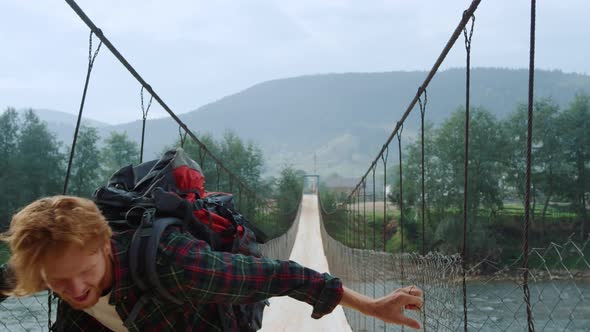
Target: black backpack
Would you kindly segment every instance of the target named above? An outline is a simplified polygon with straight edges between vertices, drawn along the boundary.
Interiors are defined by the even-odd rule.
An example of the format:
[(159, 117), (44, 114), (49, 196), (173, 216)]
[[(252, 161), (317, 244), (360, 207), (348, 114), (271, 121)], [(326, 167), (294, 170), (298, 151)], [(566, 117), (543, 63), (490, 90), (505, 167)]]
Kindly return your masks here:
[[(206, 193), (204, 189), (204, 179), (199, 165), (187, 156), (181, 148), (164, 153), (163, 158), (146, 162), (134, 167), (126, 166), (113, 174), (106, 185), (97, 189), (93, 198), (114, 231), (135, 229), (130, 248), (130, 271), (133, 281), (141, 290), (143, 294), (129, 315), (127, 322), (133, 322), (143, 306), (151, 301), (165, 301), (182, 306), (184, 301), (173, 296), (160, 284), (156, 269), (156, 258), (159, 242), (164, 231), (171, 226), (176, 226), (209, 244), (213, 250), (244, 254), (260, 257), (261, 253), (258, 244), (266, 242), (266, 236), (234, 209), (233, 195), (225, 193)], [(218, 311), (225, 330), (229, 330), (233, 323), (228, 317), (235, 317), (241, 331), (255, 331), (261, 328), (263, 311), (269, 301), (262, 301), (256, 303), (241, 305), (218, 304)]]

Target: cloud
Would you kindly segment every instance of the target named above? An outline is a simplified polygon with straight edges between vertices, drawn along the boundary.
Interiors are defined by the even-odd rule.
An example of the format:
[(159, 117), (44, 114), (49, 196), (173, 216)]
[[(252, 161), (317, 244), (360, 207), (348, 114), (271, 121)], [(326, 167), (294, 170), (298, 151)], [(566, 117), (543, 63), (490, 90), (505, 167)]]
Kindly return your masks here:
[[(315, 0), (282, 1), (274, 0), (241, 1), (147, 0), (78, 0), (79, 5), (105, 33), (120, 51), (176, 111), (183, 112), (269, 79), (329, 72), (364, 72), (430, 69), (471, 1)], [(45, 108), (69, 111), (79, 100), (86, 69), (88, 48), (88, 29), (66, 3), (49, 0), (3, 0), (0, 4), (0, 13), (9, 13), (0, 19), (0, 61), (3, 65), (0, 86), (0, 107), (41, 105)], [(547, 0), (537, 3), (537, 67), (589, 73), (590, 66), (586, 58), (590, 48), (585, 41), (590, 33), (590, 27), (584, 23), (590, 6), (585, 0)], [(528, 62), (529, 2), (504, 0), (482, 1), (477, 13), (473, 41), (472, 65), (477, 66), (527, 67)], [(107, 50), (103, 49), (100, 54), (92, 78), (88, 110), (96, 114), (98, 119), (110, 122), (135, 119), (136, 115), (124, 111), (137, 109), (139, 86)], [(465, 53), (462, 36), (441, 68), (464, 66)]]

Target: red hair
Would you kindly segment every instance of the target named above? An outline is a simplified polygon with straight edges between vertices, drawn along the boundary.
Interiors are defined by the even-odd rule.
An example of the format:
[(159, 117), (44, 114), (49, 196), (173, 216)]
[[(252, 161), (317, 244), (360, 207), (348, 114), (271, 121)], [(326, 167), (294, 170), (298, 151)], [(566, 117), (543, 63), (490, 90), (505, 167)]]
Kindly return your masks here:
[(0, 240), (8, 243), (11, 253), (9, 263), (14, 272), (16, 280), (15, 288), (6, 294), (13, 296), (28, 296), (43, 290), (47, 288), (41, 274), (42, 264), (47, 253), (60, 251), (72, 245), (84, 248), (93, 245), (97, 247), (106, 243), (110, 239), (112, 232), (106, 220), (96, 205), (91, 200), (70, 196), (54, 196), (37, 200), (26, 206), (12, 217), (9, 230), (0, 236)]

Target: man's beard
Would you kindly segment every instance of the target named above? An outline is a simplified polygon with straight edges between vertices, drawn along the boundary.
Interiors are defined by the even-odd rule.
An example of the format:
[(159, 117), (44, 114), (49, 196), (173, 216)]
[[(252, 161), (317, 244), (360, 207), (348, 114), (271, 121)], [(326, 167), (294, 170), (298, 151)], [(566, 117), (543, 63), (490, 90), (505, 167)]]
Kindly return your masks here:
[(74, 309), (79, 310), (87, 309), (93, 306), (98, 302), (98, 298), (97, 294), (98, 294), (96, 287), (91, 287), (87, 292), (83, 300), (79, 301), (71, 297), (67, 296), (59, 296)]

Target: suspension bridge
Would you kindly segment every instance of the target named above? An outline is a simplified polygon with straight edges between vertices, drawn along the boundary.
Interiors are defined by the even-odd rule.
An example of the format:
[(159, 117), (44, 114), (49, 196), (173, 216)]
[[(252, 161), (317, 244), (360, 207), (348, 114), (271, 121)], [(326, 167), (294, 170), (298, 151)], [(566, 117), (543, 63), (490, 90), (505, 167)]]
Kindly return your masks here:
[[(405, 285), (416, 284), (424, 290), (425, 305), (415, 317), (422, 322), (425, 331), (590, 331), (590, 266), (587, 257), (590, 246), (587, 234), (582, 234), (582, 239), (571, 239), (564, 243), (552, 243), (542, 248), (531, 247), (529, 235), (534, 211), (531, 207), (532, 170), (534, 163), (531, 156), (533, 147), (536, 0), (531, 0), (530, 23), (530, 46), (526, 143), (523, 147), (524, 204), (524, 219), (522, 223), (522, 249), (520, 254), (509, 266), (500, 266), (483, 276), (476, 273), (480, 264), (491, 262), (474, 262), (470, 260), (469, 224), (473, 217), (468, 206), (470, 194), (470, 97), (471, 41), (474, 35), (475, 16), (480, 0), (475, 0), (460, 16), (459, 23), (406, 109), (365, 173), (342, 201), (330, 212), (322, 202), (322, 193), (302, 194), (301, 203), (289, 214), (281, 216), (276, 212), (276, 205), (261, 197), (217, 158), (180, 119), (73, 0), (65, 0), (90, 29), (88, 67), (63, 192), (67, 194), (72, 162), (75, 157), (76, 142), (94, 62), (103, 44), (112, 53), (139, 83), (141, 89), (143, 122), (140, 160), (142, 160), (147, 114), (153, 99), (178, 123), (182, 145), (188, 136), (197, 144), (200, 152), (196, 159), (201, 165), (208, 163), (215, 165), (216, 174), (211, 191), (227, 191), (235, 194), (238, 207), (252, 222), (274, 226), (279, 218), (289, 219), (283, 232), (262, 246), (265, 256), (281, 259), (291, 259), (320, 271), (327, 271), (341, 278), (346, 286), (371, 297), (379, 297)], [(427, 112), (429, 84), (450, 51), (463, 36), (465, 49), (465, 111), (462, 155), (464, 160), (462, 189), (463, 201), (461, 227), (461, 244), (456, 253), (440, 252), (429, 247), (426, 228), (428, 189), (425, 179), (425, 121)], [(274, 298), (265, 313), (262, 331), (398, 331), (403, 329), (340, 307), (333, 313), (319, 320), (310, 319), (310, 306), (284, 298)], [(418, 221), (419, 246), (409, 250), (404, 243), (408, 209), (405, 205), (402, 148), (404, 123), (410, 114), (418, 110), (420, 118), (420, 164), (419, 199), (411, 209)], [(13, 331), (46, 330), (55, 319), (55, 298), (47, 293), (24, 299), (10, 298), (1, 303), (0, 330)], [(390, 151), (398, 151), (399, 178), (396, 208), (387, 204), (388, 191), (387, 174), (391, 160)], [(394, 225), (402, 243), (394, 249), (388, 245)], [(149, 102), (144, 106), (143, 92), (150, 94)], [(100, 44), (94, 49), (93, 38), (98, 38)], [(389, 222), (395, 214), (397, 223)], [(377, 178), (385, 179), (380, 184)]]

